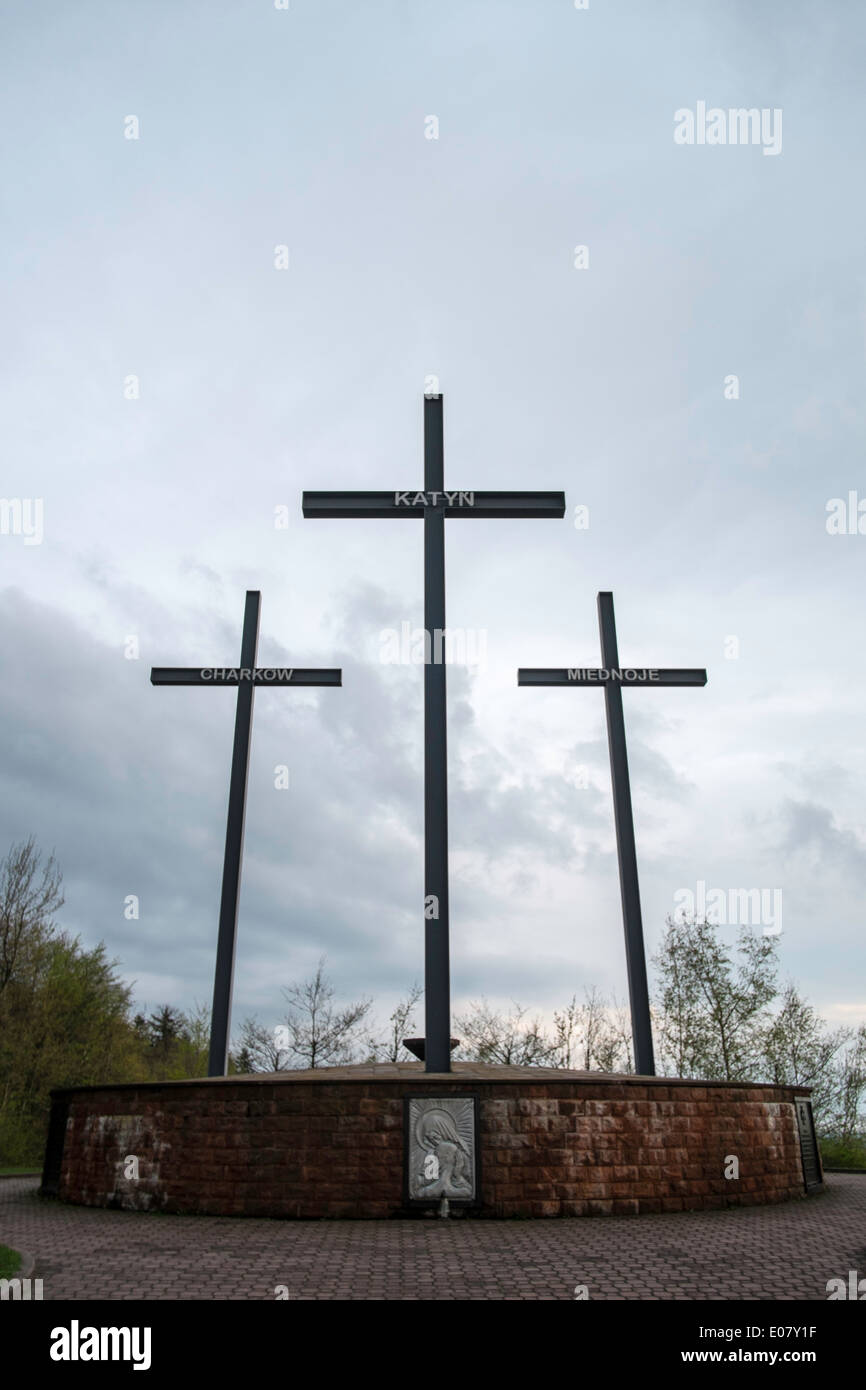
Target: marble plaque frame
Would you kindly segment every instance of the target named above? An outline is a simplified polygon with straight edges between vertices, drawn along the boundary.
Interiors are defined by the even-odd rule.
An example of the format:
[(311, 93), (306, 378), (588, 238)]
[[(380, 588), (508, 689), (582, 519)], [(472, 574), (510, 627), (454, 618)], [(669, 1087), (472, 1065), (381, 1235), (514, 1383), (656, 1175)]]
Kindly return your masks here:
[[(479, 1122), (479, 1102), (477, 1094), (441, 1095), (427, 1093), (404, 1097), (404, 1201), (409, 1208), (438, 1207), (444, 1195), (450, 1206), (473, 1207), (481, 1205)], [(444, 1161), (440, 1169), (436, 1150), (443, 1145)]]
[(810, 1193), (823, 1188), (823, 1167), (814, 1122), (811, 1098), (797, 1097), (794, 1103), (805, 1192)]

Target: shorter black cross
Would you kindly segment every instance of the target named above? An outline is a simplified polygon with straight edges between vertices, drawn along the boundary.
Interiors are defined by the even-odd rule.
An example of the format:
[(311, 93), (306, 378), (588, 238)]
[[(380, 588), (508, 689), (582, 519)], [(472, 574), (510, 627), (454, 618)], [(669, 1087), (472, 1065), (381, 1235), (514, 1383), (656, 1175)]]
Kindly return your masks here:
[(260, 668), (256, 666), (261, 596), (260, 591), (247, 591), (246, 598), (240, 661), (238, 667), (152, 668), (150, 678), (153, 685), (188, 686), (236, 686), (238, 691), (228, 809), (208, 1069), (208, 1076), (226, 1076), (240, 885), (254, 690), (259, 686), (341, 686), (342, 669)]
[(599, 669), (577, 668), (518, 669), (518, 684), (526, 686), (600, 686), (604, 687), (616, 830), (636, 1073), (654, 1076), (655, 1070), (648, 986), (638, 880), (635, 840), (622, 701), (622, 687), (705, 686), (707, 679), (706, 669), (686, 669), (622, 668), (619, 663), (612, 592), (600, 592), (597, 596), (603, 667)]

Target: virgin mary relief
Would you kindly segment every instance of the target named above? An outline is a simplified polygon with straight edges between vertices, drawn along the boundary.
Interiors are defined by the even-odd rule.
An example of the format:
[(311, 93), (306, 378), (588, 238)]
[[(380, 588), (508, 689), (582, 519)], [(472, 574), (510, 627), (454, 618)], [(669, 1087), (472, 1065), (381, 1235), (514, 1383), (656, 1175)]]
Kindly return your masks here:
[(472, 1200), (475, 1195), (475, 1106), (471, 1098), (448, 1098), (444, 1099), (414, 1100), (410, 1101), (410, 1158), (409, 1179), (410, 1195), (416, 1199), (442, 1199)]

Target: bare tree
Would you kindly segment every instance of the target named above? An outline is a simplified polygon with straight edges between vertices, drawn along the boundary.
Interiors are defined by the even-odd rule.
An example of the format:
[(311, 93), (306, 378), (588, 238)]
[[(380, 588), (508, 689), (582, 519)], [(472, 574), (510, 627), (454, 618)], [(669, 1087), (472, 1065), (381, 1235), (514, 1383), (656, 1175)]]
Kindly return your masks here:
[(242, 1025), (237, 1064), (244, 1070), (269, 1073), (290, 1070), (290, 1051), (288, 1045), (288, 1028), (284, 1025), (269, 1029), (259, 1024), (255, 1018), (247, 1018)]
[(369, 1059), (374, 1062), (393, 1062), (410, 1059), (410, 1055), (403, 1046), (403, 1040), (408, 1032), (415, 1007), (423, 994), (423, 989), (415, 982), (404, 1000), (400, 1001), (389, 1019), (390, 1028), (385, 1040), (379, 1040), (371, 1035), (368, 1039)]
[(289, 1006), (287, 1017), (288, 1048), (296, 1066), (314, 1068), (353, 1061), (360, 1040), (360, 1028), (372, 1004), (372, 1000), (361, 1000), (339, 1011), (334, 1004), (335, 990), (324, 973), (325, 961), (324, 955), (319, 962), (314, 976), (301, 984), (289, 986), (283, 992)]
[(619, 1001), (614, 993), (606, 1007), (603, 1030), (596, 1045), (595, 1058), (599, 1069), (605, 1072), (634, 1074), (632, 1047), (631, 1013), (628, 1005)]
[(612, 1066), (605, 1065), (618, 1049), (618, 1043), (612, 1042), (616, 1031), (609, 1016), (610, 1005), (594, 986), (584, 991), (585, 1003), (578, 1004), (575, 995), (564, 1010), (554, 1012), (554, 1035), (555, 1065), (568, 1069), (593, 1070), (614, 1070)]
[(456, 1020), (461, 1039), (460, 1054), (464, 1059), (508, 1065), (555, 1065), (555, 1044), (545, 1034), (539, 1018), (523, 1022), (527, 1011), (513, 1000), (513, 1012), (507, 1016), (495, 1014), (485, 1000), (471, 1004), (469, 1012)]
[(575, 995), (564, 1010), (554, 1012), (554, 1065), (569, 1069), (592, 1070), (608, 1072), (628, 1072), (632, 1071), (629, 1012), (614, 997), (610, 1001), (594, 987), (585, 990), (585, 1002), (578, 1005)]
[(38, 949), (54, 930), (52, 915), (63, 905), (64, 899), (60, 889), (62, 875), (52, 854), (43, 864), (42, 853), (36, 847), (35, 839), (32, 835), (27, 840), (12, 846), (0, 868), (0, 994), (16, 973), (25, 970), (30, 974)]
[(556, 1058), (555, 1064), (565, 1069), (580, 1069), (583, 1061), (583, 1069), (588, 1069), (588, 1063), (584, 1061), (585, 1045), (585, 1005), (578, 1005), (574, 994), (569, 1004), (561, 1011), (554, 1011), (554, 1043)]

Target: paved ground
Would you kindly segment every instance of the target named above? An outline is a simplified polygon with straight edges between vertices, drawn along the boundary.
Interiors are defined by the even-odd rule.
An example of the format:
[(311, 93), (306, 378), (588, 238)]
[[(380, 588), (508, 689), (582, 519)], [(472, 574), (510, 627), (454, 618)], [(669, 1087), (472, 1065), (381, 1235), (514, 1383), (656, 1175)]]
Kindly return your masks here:
[(479, 1299), (572, 1300), (576, 1285), (586, 1284), (590, 1299), (736, 1300), (799, 1299), (827, 1301), (826, 1282), (855, 1270), (866, 1278), (866, 1175), (833, 1174), (823, 1194), (778, 1206), (640, 1217), (513, 1221), (419, 1219), (378, 1222), (314, 1222), (167, 1216), (72, 1207), (37, 1197), (37, 1178), (0, 1180), (0, 1242), (35, 1255), (46, 1299), (166, 1299), (273, 1300), (279, 1285), (287, 1286), (290, 1299), (323, 1300)]

